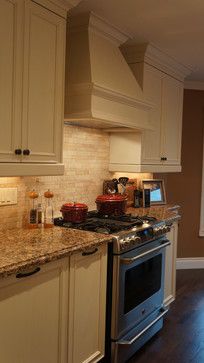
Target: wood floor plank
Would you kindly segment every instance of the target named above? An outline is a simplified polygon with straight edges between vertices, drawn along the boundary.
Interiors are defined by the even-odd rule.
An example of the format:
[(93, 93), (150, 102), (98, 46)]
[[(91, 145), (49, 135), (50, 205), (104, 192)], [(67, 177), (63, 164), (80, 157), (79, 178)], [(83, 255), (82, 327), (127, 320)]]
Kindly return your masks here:
[(163, 329), (155, 336), (128, 361), (128, 363), (204, 363), (204, 270), (177, 270), (177, 296), (176, 300), (172, 305), (169, 313), (165, 320)]

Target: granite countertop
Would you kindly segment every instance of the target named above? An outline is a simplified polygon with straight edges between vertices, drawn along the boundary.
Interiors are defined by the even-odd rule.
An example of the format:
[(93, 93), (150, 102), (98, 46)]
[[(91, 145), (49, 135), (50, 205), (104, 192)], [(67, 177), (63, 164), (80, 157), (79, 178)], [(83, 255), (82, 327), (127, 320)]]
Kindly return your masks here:
[(135, 216), (144, 216), (146, 215), (154, 217), (158, 219), (159, 220), (164, 220), (169, 222), (173, 222), (178, 220), (181, 218), (180, 211), (180, 206), (178, 205), (170, 205), (169, 204), (165, 205), (152, 206), (149, 208), (138, 208), (130, 207), (127, 209), (127, 213), (130, 213)]
[(100, 244), (111, 242), (111, 237), (106, 235), (97, 233), (57, 227), (49, 229), (16, 229), (5, 231), (0, 231), (0, 278), (2, 278), (18, 272), (22, 271), (35, 265), (41, 265), (47, 262), (55, 260), (60, 258), (65, 257), (78, 251), (82, 251), (99, 246)]
[[(0, 278), (8, 276), (24, 270), (33, 266), (45, 264), (44, 263), (68, 256), (73, 253), (83, 251), (112, 241), (111, 235), (107, 236), (108, 235), (91, 232), (72, 229), (68, 229), (60, 227), (55, 227), (50, 229), (16, 229), (4, 231), (0, 231)], [(155, 217), (160, 220), (165, 220), (171, 222), (173, 222), (180, 219), (179, 206), (167, 205), (162, 206), (153, 206), (149, 208), (135, 208), (131, 207), (127, 209), (127, 213), (130, 213), (136, 216), (140, 216), (149, 215)]]

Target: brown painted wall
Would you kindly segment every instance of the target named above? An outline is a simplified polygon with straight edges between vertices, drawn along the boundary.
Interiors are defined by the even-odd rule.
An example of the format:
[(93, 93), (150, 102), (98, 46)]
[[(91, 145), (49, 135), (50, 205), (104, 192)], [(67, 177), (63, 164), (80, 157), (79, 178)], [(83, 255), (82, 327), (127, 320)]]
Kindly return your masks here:
[(178, 257), (204, 257), (204, 238), (199, 237), (200, 204), (201, 198), (202, 164), (203, 141), (204, 129), (204, 91), (188, 90), (184, 90), (184, 97), (183, 120), (182, 151), (182, 173), (157, 174), (155, 177), (164, 178), (167, 192), (167, 202), (179, 204), (182, 208), (182, 219), (179, 226), (178, 249)]

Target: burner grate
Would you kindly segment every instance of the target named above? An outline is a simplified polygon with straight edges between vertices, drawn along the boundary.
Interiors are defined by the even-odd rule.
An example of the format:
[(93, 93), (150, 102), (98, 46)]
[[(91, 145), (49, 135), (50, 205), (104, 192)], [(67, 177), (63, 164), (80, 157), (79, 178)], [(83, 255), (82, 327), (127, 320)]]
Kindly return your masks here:
[(144, 223), (148, 223), (155, 222), (156, 219), (154, 217), (144, 216), (139, 217), (137, 216), (133, 216), (130, 214), (126, 214), (119, 216), (104, 216), (98, 215), (97, 211), (88, 212), (88, 217), (86, 221), (81, 223), (76, 224), (72, 223), (66, 222), (61, 218), (55, 218), (54, 223), (58, 226), (83, 230), (96, 232), (99, 233), (103, 233), (107, 234), (116, 233), (125, 230), (129, 230), (134, 227), (141, 227)]

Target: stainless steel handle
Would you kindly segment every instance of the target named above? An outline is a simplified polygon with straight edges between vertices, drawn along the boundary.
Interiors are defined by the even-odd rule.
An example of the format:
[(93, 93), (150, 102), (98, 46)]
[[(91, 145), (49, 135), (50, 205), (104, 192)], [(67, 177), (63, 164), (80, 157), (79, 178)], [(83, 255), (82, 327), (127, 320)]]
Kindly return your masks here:
[(122, 264), (130, 264), (143, 257), (151, 253), (161, 249), (171, 244), (172, 243), (168, 240), (164, 240), (163, 243), (162, 243), (158, 246), (152, 249), (138, 255), (134, 257), (130, 258), (121, 258), (120, 261)]
[(162, 308), (161, 310), (161, 314), (147, 326), (138, 334), (135, 336), (130, 340), (120, 340), (115, 344), (122, 345), (131, 345), (137, 340), (146, 332), (155, 324), (165, 315), (168, 313), (168, 309), (166, 308), (167, 309)]

